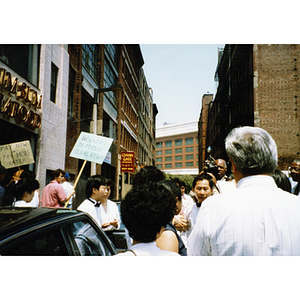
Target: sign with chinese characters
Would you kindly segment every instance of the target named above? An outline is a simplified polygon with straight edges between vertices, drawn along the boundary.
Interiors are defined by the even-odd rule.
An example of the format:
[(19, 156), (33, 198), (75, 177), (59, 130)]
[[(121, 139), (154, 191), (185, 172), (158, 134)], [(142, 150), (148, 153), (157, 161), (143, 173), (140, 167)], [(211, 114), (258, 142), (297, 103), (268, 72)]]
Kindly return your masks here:
[(82, 131), (74, 146), (69, 156), (75, 158), (97, 163), (102, 164), (107, 155), (109, 149), (114, 139), (110, 138), (104, 137), (94, 134), (87, 133)]
[(134, 152), (127, 152), (123, 151), (125, 152), (121, 152), (121, 172), (129, 172), (133, 173), (135, 169), (134, 168)]
[(11, 143), (13, 144), (0, 145), (0, 159), (2, 166), (3, 166), (7, 169), (24, 165), (28, 165), (29, 164), (34, 163), (34, 160), (31, 148), (30, 143), (29, 141), (21, 141), (23, 142)]

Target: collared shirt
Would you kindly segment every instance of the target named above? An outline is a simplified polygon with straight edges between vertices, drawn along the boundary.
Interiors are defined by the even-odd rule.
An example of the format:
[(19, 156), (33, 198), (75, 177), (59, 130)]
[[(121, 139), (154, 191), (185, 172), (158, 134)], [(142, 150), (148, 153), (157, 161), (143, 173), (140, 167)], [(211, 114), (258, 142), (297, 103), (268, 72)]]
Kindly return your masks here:
[[(82, 211), (87, 213), (94, 218), (94, 219), (104, 231), (118, 229), (120, 228), (120, 222), (121, 224), (119, 211), (117, 205), (113, 201), (109, 200), (107, 200), (107, 208), (106, 212), (102, 204), (98, 207), (95, 207), (95, 200), (90, 198), (83, 201), (77, 209), (78, 210)], [(118, 223), (118, 227), (116, 228), (111, 225), (105, 228), (102, 228), (102, 224), (105, 223), (114, 221), (114, 219), (116, 219)]]
[(59, 208), (64, 206), (63, 201), (67, 200), (66, 199), (66, 195), (64, 191), (62, 186), (55, 180), (53, 180), (43, 189), (41, 201), (43, 207), (55, 207)]
[[(148, 243), (140, 243), (136, 244), (131, 247), (131, 250), (134, 251), (137, 256), (179, 256), (179, 254), (174, 252), (162, 250), (158, 247), (156, 246), (156, 242), (152, 242)], [(128, 251), (128, 252), (120, 253), (116, 256), (130, 256), (134, 255), (132, 252)]]
[(188, 240), (188, 255), (246, 255), (300, 255), (300, 202), (298, 197), (282, 190), (277, 187), (272, 177), (265, 175), (258, 175), (242, 178), (237, 185), (237, 189), (231, 192), (212, 196), (204, 201), (200, 209), (194, 229)]

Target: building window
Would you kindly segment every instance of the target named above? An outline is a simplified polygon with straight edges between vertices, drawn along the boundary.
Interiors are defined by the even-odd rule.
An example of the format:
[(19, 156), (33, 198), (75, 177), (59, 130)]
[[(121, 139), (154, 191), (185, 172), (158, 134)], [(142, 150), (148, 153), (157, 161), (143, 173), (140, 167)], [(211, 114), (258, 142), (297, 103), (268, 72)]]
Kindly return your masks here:
[(168, 149), (170, 150), (165, 150), (165, 155), (172, 155), (172, 149)]
[(182, 139), (179, 139), (175, 140), (175, 147), (180, 146), (182, 146)]
[(193, 152), (193, 147), (186, 147), (185, 150), (185, 152), (190, 153), (188, 152)]
[(193, 160), (193, 154), (189, 154), (185, 156), (185, 159), (188, 160)]
[(166, 141), (165, 144), (165, 148), (168, 148), (172, 147), (172, 141)]
[(39, 82), (39, 73), (40, 51), (40, 45), (33, 44), (29, 45), (24, 44), (20, 45), (14, 44), (9, 45), (8, 43), (4, 45), (0, 45), (0, 61), (4, 63), (21, 76), (37, 87)]
[(156, 157), (156, 162), (162, 162), (162, 157), (158, 157), (157, 159)]
[(74, 96), (75, 78), (76, 73), (75, 70), (71, 67), (70, 66), (69, 83), (69, 94), (68, 111), (68, 116), (71, 117), (73, 116), (74, 106)]
[(165, 168), (168, 169), (172, 168), (172, 163), (167, 163), (166, 165), (165, 163)]
[(182, 163), (175, 163), (175, 168), (182, 168)]
[(98, 46), (94, 44), (83, 44), (82, 47), (82, 65), (91, 76), (93, 79), (97, 81), (97, 62), (98, 50)]
[(162, 169), (162, 164), (156, 164), (156, 166), (158, 169)]
[(185, 163), (186, 167), (193, 167), (193, 162), (187, 162)]
[(162, 147), (162, 142), (157, 142), (156, 145), (156, 149), (161, 149)]
[(56, 65), (52, 62), (51, 67), (51, 79), (50, 96), (50, 100), (54, 103), (56, 103), (56, 93), (57, 85), (58, 69)]
[(177, 155), (179, 156), (175, 156), (175, 161), (181, 161), (182, 159), (182, 155)]
[(165, 157), (165, 161), (169, 161), (167, 162), (172, 161), (172, 156), (167, 156), (169, 157)]
[(193, 138), (189, 138), (185, 139), (185, 144), (188, 145), (193, 145)]
[(182, 148), (179, 148), (175, 149), (175, 154), (179, 154), (182, 153)]
[(160, 151), (156, 151), (156, 155), (159, 156), (163, 155), (162, 154), (162, 150), (158, 150)]
[(105, 49), (110, 56), (114, 63), (116, 62), (117, 58), (117, 50), (115, 45), (111, 44), (105, 44)]
[[(107, 59), (105, 59), (104, 66), (104, 88), (110, 88), (111, 86), (116, 85), (117, 79), (117, 75), (114, 70), (110, 63)], [(113, 105), (117, 106), (117, 102), (116, 99), (115, 94), (113, 91), (109, 91), (109, 92), (104, 93), (104, 95)]]
[(103, 131), (102, 135), (106, 137), (113, 138), (116, 142), (116, 126), (114, 122), (104, 110), (103, 113), (103, 126), (102, 131)]

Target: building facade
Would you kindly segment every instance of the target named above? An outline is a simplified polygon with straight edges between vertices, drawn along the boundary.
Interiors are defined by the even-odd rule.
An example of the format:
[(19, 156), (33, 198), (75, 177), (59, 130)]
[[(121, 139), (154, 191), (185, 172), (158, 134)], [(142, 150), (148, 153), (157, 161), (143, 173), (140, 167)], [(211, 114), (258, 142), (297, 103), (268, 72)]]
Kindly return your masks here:
[[(59, 168), (64, 168), (65, 163), (66, 136), (68, 92), (68, 78), (69, 58), (67, 50), (67, 45), (60, 45), (0, 45), (0, 62), (1, 74), (5, 74), (1, 82), (1, 89), (0, 94), (1, 99), (0, 126), (0, 145), (29, 140), (34, 158), (34, 163), (22, 166), (23, 169), (28, 169), (36, 173), (36, 178), (40, 181), (41, 190), (50, 181), (52, 170)], [(7, 179), (10, 179), (18, 168), (7, 168)], [(35, 121), (30, 116), (37, 116)], [(10, 99), (11, 104), (6, 100)], [(37, 97), (38, 101), (33, 100)]]
[(194, 175), (198, 174), (198, 120), (189, 122), (165, 125), (156, 129), (156, 166), (163, 171), (170, 174), (181, 174)]
[(155, 104), (153, 104), (153, 93), (152, 89), (148, 87), (147, 81), (144, 72), (143, 67), (140, 70), (140, 94), (139, 117), (139, 143), (138, 162), (137, 166), (140, 168), (146, 165), (155, 165), (155, 117), (158, 112)]
[(300, 143), (300, 127), (299, 112), (300, 106), (298, 98), (300, 88), (299, 73), (300, 45), (251, 45), (226, 45), (221, 54), (216, 73), (218, 80), (218, 88), (215, 97), (209, 106), (206, 144), (205, 148), (211, 146), (214, 158), (226, 158), (224, 141), (230, 130), (238, 126), (258, 126), (268, 131), (274, 139), (278, 148), (278, 167), (283, 170), (287, 170), (294, 158), (300, 157), (299, 147)]
[[(138, 165), (139, 149), (139, 142), (150, 142), (149, 149), (143, 155), (144, 162), (153, 162), (154, 152), (153, 137), (143, 135), (140, 141), (139, 124), (147, 124), (148, 133), (154, 135), (154, 129), (150, 126), (155, 126), (153, 115), (147, 117), (140, 121), (140, 107), (146, 108), (149, 115), (153, 114), (153, 100), (149, 91), (141, 96), (140, 78), (144, 62), (139, 45), (88, 44), (54, 45), (0, 45), (0, 146), (7, 144), (29, 140), (35, 162), (22, 168), (34, 171), (40, 183), (40, 192), (50, 180), (52, 171), (58, 168), (63, 169), (70, 173), (71, 181), (75, 179), (84, 161), (69, 156), (81, 132), (87, 132), (112, 138), (113, 142), (102, 165), (90, 162), (86, 163), (76, 189), (76, 201), (72, 207), (76, 208), (85, 198), (85, 184), (88, 177), (94, 174), (101, 174), (113, 180), (114, 184), (111, 195), (111, 199), (120, 199), (129, 190), (133, 173), (125, 173), (120, 170), (121, 151), (134, 151), (136, 160), (134, 165)], [(15, 167), (8, 170), (8, 179), (19, 168)], [(144, 74), (143, 84), (148, 87)]]

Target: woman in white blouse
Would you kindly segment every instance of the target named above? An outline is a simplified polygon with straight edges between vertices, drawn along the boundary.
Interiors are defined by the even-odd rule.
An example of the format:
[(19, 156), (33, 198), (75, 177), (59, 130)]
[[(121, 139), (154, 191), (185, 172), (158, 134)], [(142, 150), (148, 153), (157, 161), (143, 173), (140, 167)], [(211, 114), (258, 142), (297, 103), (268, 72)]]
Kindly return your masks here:
[(25, 178), (23, 179), (19, 179), (21, 180), (11, 182), (7, 188), (1, 200), (1, 206), (16, 206), (14, 207), (21, 206), (28, 206), (28, 203), (30, 203), (33, 197), (35, 192), (39, 187), (39, 182), (35, 179), (29, 178)]

